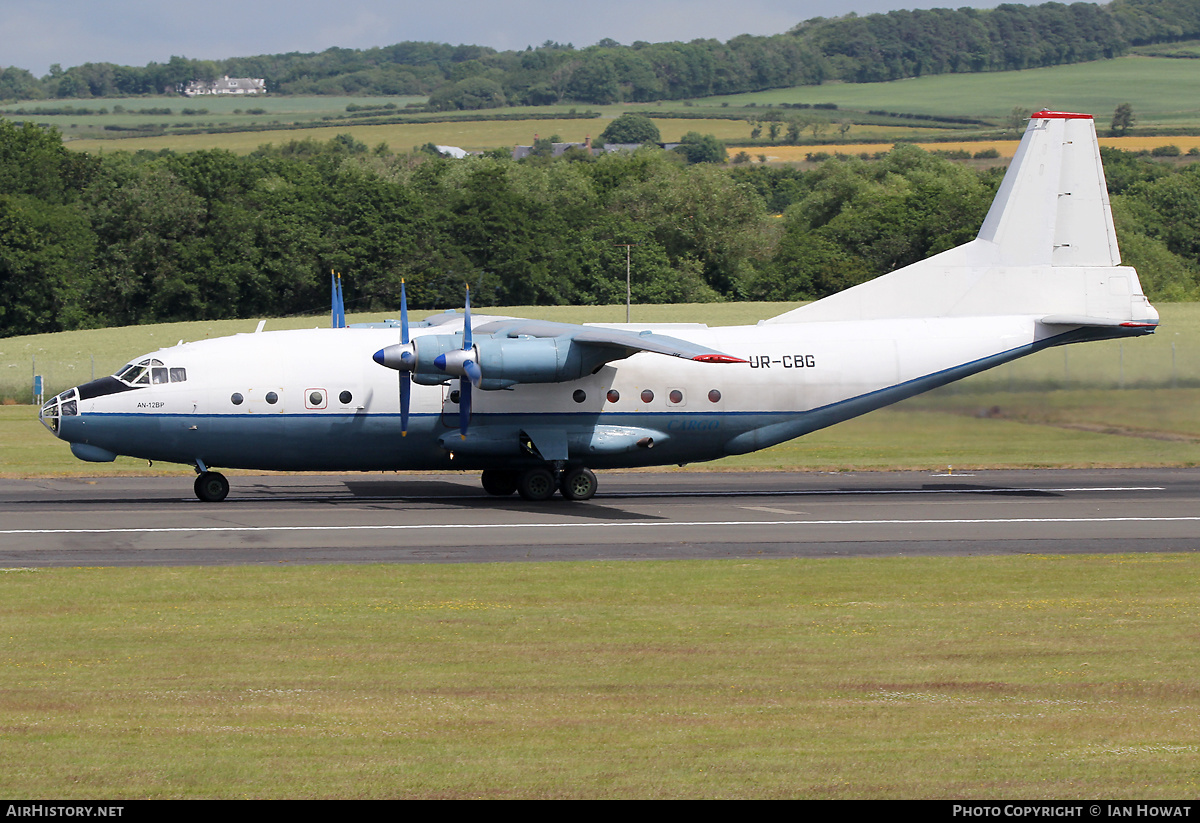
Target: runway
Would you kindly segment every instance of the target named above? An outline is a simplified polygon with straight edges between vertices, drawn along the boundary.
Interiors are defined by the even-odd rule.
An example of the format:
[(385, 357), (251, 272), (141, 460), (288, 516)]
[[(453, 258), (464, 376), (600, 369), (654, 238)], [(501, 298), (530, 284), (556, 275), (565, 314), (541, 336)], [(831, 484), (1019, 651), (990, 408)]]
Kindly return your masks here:
[(0, 567), (328, 563), (398, 563), (581, 560), (1147, 552), (1200, 550), (1200, 470), (997, 471), (968, 474), (892, 473), (605, 473), (598, 496), (583, 504), (556, 499), (539, 504), (484, 495), (475, 475), (234, 476), (230, 498), (218, 505), (196, 501), (187, 477), (0, 480)]

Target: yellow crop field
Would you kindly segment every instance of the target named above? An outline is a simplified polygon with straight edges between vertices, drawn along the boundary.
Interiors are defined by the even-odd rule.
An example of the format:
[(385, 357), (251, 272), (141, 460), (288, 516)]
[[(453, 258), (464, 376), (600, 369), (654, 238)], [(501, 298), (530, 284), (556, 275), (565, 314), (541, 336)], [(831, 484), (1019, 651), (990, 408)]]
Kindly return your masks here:
[[(830, 154), (857, 155), (864, 153), (886, 152), (893, 147), (892, 141), (866, 144), (830, 145), (826, 144), (808, 145), (742, 146), (731, 145), (727, 147), (730, 157), (744, 150), (755, 159), (760, 155), (766, 155), (767, 162), (799, 162), (805, 160), (807, 154), (822, 152)], [(1131, 151), (1148, 151), (1161, 146), (1176, 145), (1184, 154), (1193, 148), (1200, 150), (1200, 136), (1128, 136), (1124, 137), (1099, 137), (1100, 145)], [(996, 141), (922, 142), (915, 143), (925, 150), (955, 151), (964, 150), (974, 154), (992, 147), (1004, 158), (1011, 158), (1015, 152), (1019, 140), (1000, 140)]]
[(1161, 146), (1174, 145), (1178, 147), (1185, 153), (1193, 148), (1200, 149), (1200, 136), (1171, 136), (1167, 137), (1143, 136), (1130, 136), (1126, 137), (1102, 137), (1098, 139), (1102, 146), (1114, 147), (1128, 151), (1134, 151), (1151, 150)]

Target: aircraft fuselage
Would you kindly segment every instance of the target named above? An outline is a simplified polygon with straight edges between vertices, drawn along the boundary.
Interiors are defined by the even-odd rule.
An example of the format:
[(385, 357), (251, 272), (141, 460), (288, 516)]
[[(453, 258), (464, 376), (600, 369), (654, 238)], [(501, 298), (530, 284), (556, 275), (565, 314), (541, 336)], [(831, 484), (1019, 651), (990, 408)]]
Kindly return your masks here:
[(61, 415), (57, 433), (93, 459), (116, 453), (157, 461), (253, 469), (347, 471), (508, 468), (538, 462), (538, 456), (522, 446), (521, 432), (530, 432), (537, 447), (539, 432), (561, 432), (568, 452), (548, 458), (580, 462), (595, 468), (635, 467), (704, 461), (755, 450), (796, 437), (1065, 340), (1028, 317), (899, 320), (717, 328), (689, 326), (671, 330), (673, 336), (729, 352), (746, 363), (705, 363), (641, 353), (568, 383), (520, 384), (508, 390), (476, 392), (467, 437), (460, 437), (454, 380), (438, 386), (414, 386), (409, 434), (400, 436), (397, 373), (372, 362), (371, 353), (397, 340), (389, 329), (324, 329), (256, 333), (180, 345), (141, 357), (186, 375), (184, 380), (128, 386), (87, 397), (105, 388), (94, 383), (79, 387), (76, 413)]

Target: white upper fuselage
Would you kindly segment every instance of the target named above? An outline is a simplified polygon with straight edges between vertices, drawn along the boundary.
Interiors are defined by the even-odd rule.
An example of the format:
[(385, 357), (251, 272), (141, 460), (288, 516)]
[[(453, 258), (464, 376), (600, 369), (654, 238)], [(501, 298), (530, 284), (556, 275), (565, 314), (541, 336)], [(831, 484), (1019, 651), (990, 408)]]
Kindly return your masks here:
[[(518, 431), (550, 427), (568, 432), (568, 458), (599, 467), (636, 466), (711, 459), (780, 442), (1019, 355), (1045, 343), (1048, 333), (1031, 317), (986, 317), (721, 327), (653, 327), (740, 358), (746, 363), (705, 363), (644, 352), (611, 363), (576, 381), (516, 386), (509, 390), (475, 392), (467, 440), (459, 437), (454, 379), (441, 386), (413, 385), (410, 435), (400, 438), (397, 372), (374, 363), (371, 354), (399, 339), (395, 329), (321, 329), (254, 333), (179, 345), (144, 356), (187, 374), (183, 382), (152, 383), (79, 401), (77, 418), (63, 417), (60, 436), (107, 451), (158, 460), (233, 467), (325, 470), (487, 467), (522, 459), (515, 446)], [(614, 445), (623, 430), (655, 440), (653, 449)], [(413, 329), (413, 337), (461, 331), (461, 320), (429, 329)], [(597, 430), (610, 437), (607, 444), (593, 444)], [(476, 328), (490, 318), (476, 317)]]

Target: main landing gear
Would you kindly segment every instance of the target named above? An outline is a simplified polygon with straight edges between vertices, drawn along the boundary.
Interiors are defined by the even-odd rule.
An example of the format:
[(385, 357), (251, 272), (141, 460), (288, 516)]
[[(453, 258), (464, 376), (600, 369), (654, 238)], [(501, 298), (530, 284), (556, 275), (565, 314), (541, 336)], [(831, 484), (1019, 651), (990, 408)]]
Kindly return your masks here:
[(598, 482), (595, 473), (583, 466), (569, 467), (561, 471), (556, 471), (549, 467), (541, 466), (521, 471), (491, 469), (483, 471), (481, 480), (484, 488), (491, 495), (506, 496), (516, 492), (525, 500), (537, 502), (547, 500), (553, 496), (557, 489), (565, 499), (576, 501), (588, 500), (596, 493)]

